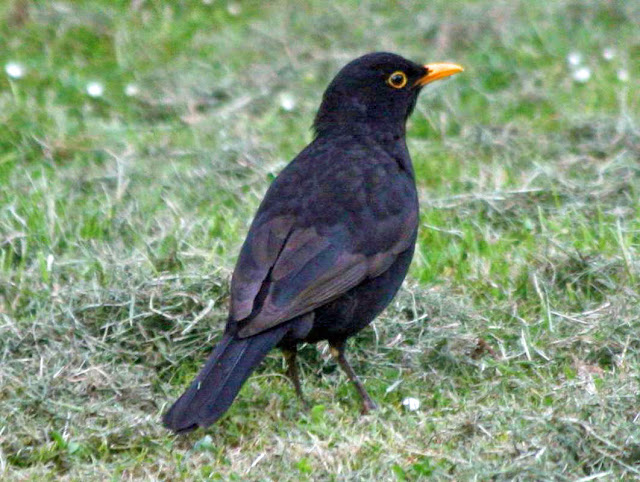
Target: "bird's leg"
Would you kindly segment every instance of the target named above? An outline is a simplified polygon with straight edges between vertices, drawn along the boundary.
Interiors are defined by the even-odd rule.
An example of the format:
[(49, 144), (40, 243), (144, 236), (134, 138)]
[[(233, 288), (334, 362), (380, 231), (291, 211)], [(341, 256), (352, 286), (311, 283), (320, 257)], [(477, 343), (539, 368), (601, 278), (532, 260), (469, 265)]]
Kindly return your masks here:
[(296, 361), (297, 355), (297, 349), (295, 346), (291, 349), (287, 348), (282, 350), (286, 361), (287, 367), (286, 374), (293, 384), (298, 398), (305, 408), (310, 407), (304, 396), (301, 386), (299, 375), (298, 366)]
[(332, 355), (338, 362), (347, 375), (350, 380), (355, 386), (362, 399), (362, 412), (365, 414), (376, 409), (377, 407), (375, 403), (369, 395), (364, 386), (356, 374), (349, 362), (345, 356), (345, 344), (344, 340), (339, 342), (334, 342), (330, 343), (330, 350)]

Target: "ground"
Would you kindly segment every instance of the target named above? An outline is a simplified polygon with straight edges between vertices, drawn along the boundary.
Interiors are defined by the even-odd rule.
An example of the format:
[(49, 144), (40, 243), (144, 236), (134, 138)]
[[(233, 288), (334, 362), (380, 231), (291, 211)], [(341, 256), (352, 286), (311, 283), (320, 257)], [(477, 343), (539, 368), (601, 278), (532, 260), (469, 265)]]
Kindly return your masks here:
[[(204, 479), (241, 480), (416, 480), (428, 477), (456, 480), (617, 480), (640, 478), (639, 332), (640, 328), (640, 95), (640, 3), (611, 0), (371, 2), (260, 2), (121, 0), (38, 2), (11, 0), (0, 5), (0, 185), (0, 476), (5, 480)], [(351, 341), (349, 356), (381, 410), (361, 417), (356, 393), (321, 345), (302, 348), (303, 388), (314, 407), (304, 412), (284, 375), (281, 354), (274, 352), (245, 386), (227, 415), (211, 429), (176, 438), (160, 425), (160, 415), (181, 392), (206, 357), (225, 324), (230, 273), (251, 217), (271, 179), (311, 138), (310, 124), (326, 84), (345, 61), (372, 50), (390, 50), (422, 62), (456, 61), (466, 72), (427, 88), (408, 127), (408, 142), (416, 168), (422, 209), (418, 251), (403, 291), (373, 326)], [(402, 404), (408, 397), (421, 403), (416, 411)]]

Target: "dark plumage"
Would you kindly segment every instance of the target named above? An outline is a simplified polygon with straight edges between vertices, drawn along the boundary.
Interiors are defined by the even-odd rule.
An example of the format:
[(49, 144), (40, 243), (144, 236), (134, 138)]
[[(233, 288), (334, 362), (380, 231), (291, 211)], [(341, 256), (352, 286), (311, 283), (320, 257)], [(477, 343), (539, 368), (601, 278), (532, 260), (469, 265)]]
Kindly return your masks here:
[(356, 59), (344, 67), (327, 88), (314, 123), (316, 138), (280, 174), (270, 187), (256, 214), (240, 253), (231, 283), (231, 306), (224, 336), (195, 380), (165, 415), (164, 422), (172, 431), (181, 432), (211, 425), (227, 410), (247, 377), (273, 347), (282, 347), (288, 362), (288, 374), (302, 399), (295, 358), (297, 343), (328, 340), (334, 355), (362, 396), (364, 411), (376, 407), (344, 356), (345, 341), (367, 325), (389, 304), (405, 278), (414, 250), (418, 225), (418, 201), (412, 165), (405, 141), (405, 124), (414, 107), (421, 88), (429, 82), (461, 71), (461, 67), (451, 64), (419, 65), (391, 53), (372, 53)]

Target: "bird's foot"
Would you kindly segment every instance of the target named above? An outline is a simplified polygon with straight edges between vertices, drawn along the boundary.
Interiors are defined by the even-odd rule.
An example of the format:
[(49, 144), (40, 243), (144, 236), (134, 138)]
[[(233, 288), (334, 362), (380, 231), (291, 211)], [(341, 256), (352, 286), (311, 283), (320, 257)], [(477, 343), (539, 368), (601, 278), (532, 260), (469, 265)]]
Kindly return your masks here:
[(368, 398), (363, 398), (361, 413), (364, 415), (368, 414), (378, 409), (377, 405), (372, 399)]

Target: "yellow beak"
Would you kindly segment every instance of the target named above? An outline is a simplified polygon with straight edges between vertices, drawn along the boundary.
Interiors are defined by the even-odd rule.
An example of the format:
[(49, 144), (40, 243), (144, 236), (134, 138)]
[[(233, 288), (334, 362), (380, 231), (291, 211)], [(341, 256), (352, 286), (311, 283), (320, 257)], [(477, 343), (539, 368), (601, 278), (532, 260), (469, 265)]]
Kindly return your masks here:
[(462, 72), (464, 69), (459, 65), (451, 63), (435, 63), (431, 64), (426, 64), (424, 67), (427, 73), (416, 81), (415, 86), (423, 86), (434, 81)]

